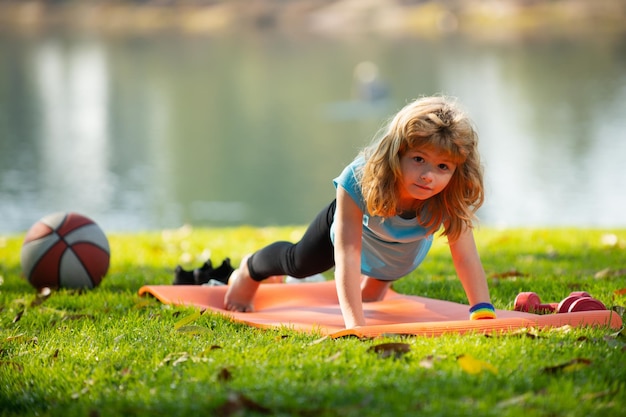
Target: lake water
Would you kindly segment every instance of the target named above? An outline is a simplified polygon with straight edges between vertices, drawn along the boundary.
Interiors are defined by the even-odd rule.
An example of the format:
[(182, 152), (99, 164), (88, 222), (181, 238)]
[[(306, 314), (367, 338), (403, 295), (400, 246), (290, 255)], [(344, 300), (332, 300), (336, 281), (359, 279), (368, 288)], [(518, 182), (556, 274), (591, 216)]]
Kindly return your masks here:
[[(480, 43), (455, 39), (435, 40), (363, 38), (346, 40), (270, 35), (213, 38), (168, 36), (103, 38), (82, 36), (13, 37), (0, 34), (0, 233), (22, 232), (43, 215), (57, 211), (77, 211), (92, 217), (107, 231), (131, 231), (178, 227), (184, 224), (205, 226), (306, 224), (335, 194), (331, 181), (380, 128), (384, 121), (413, 97), (441, 93), (458, 97), (477, 125), (486, 173), (487, 201), (479, 213), (483, 225), (502, 227), (531, 226), (626, 227), (626, 40), (534, 40), (512, 44)], [(373, 103), (355, 100), (354, 69), (361, 61), (374, 61), (388, 90), (386, 99)]]

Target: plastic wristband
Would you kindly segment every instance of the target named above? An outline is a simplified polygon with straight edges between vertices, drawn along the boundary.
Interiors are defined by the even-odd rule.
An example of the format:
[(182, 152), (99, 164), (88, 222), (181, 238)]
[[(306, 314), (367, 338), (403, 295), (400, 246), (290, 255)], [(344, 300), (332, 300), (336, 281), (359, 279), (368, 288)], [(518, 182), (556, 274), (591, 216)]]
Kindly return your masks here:
[(480, 303), (473, 306), (469, 309), (470, 315), (470, 320), (495, 319), (496, 317), (495, 309), (493, 305), (489, 303)]

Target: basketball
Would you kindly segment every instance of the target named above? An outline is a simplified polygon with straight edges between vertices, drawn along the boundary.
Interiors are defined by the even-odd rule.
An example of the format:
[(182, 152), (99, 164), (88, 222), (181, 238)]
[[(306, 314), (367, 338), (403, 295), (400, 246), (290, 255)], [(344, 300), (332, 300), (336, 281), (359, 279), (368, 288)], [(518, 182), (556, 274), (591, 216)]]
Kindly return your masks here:
[(91, 289), (98, 286), (108, 271), (110, 258), (110, 250), (108, 240), (101, 228), (92, 219), (76, 213), (55, 213), (44, 217), (35, 223), (26, 234), (21, 251), (21, 265), (25, 278), (37, 289), (46, 288)]

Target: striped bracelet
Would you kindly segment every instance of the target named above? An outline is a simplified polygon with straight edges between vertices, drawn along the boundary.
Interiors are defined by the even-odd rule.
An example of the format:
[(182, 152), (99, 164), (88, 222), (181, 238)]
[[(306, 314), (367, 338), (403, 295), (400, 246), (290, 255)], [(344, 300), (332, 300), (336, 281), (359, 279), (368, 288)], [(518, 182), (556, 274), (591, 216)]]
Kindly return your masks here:
[(470, 316), (470, 320), (495, 319), (496, 317), (495, 309), (493, 305), (489, 303), (479, 303), (469, 308)]

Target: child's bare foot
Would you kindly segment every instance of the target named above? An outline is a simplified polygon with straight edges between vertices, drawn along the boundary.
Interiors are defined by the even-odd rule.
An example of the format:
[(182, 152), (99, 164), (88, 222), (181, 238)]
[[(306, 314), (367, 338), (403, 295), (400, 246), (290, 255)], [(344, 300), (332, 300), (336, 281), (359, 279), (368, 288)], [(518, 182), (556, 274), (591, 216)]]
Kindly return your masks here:
[(240, 266), (232, 274), (229, 280), (229, 287), (226, 294), (224, 302), (225, 308), (227, 310), (237, 312), (253, 312), (253, 306), (252, 301), (260, 283), (252, 279), (249, 274), (247, 264), (249, 256), (245, 256), (241, 262)]
[(391, 285), (391, 281), (384, 281), (369, 277), (364, 276), (361, 286), (362, 302), (368, 302), (381, 301), (384, 297), (387, 291)]

